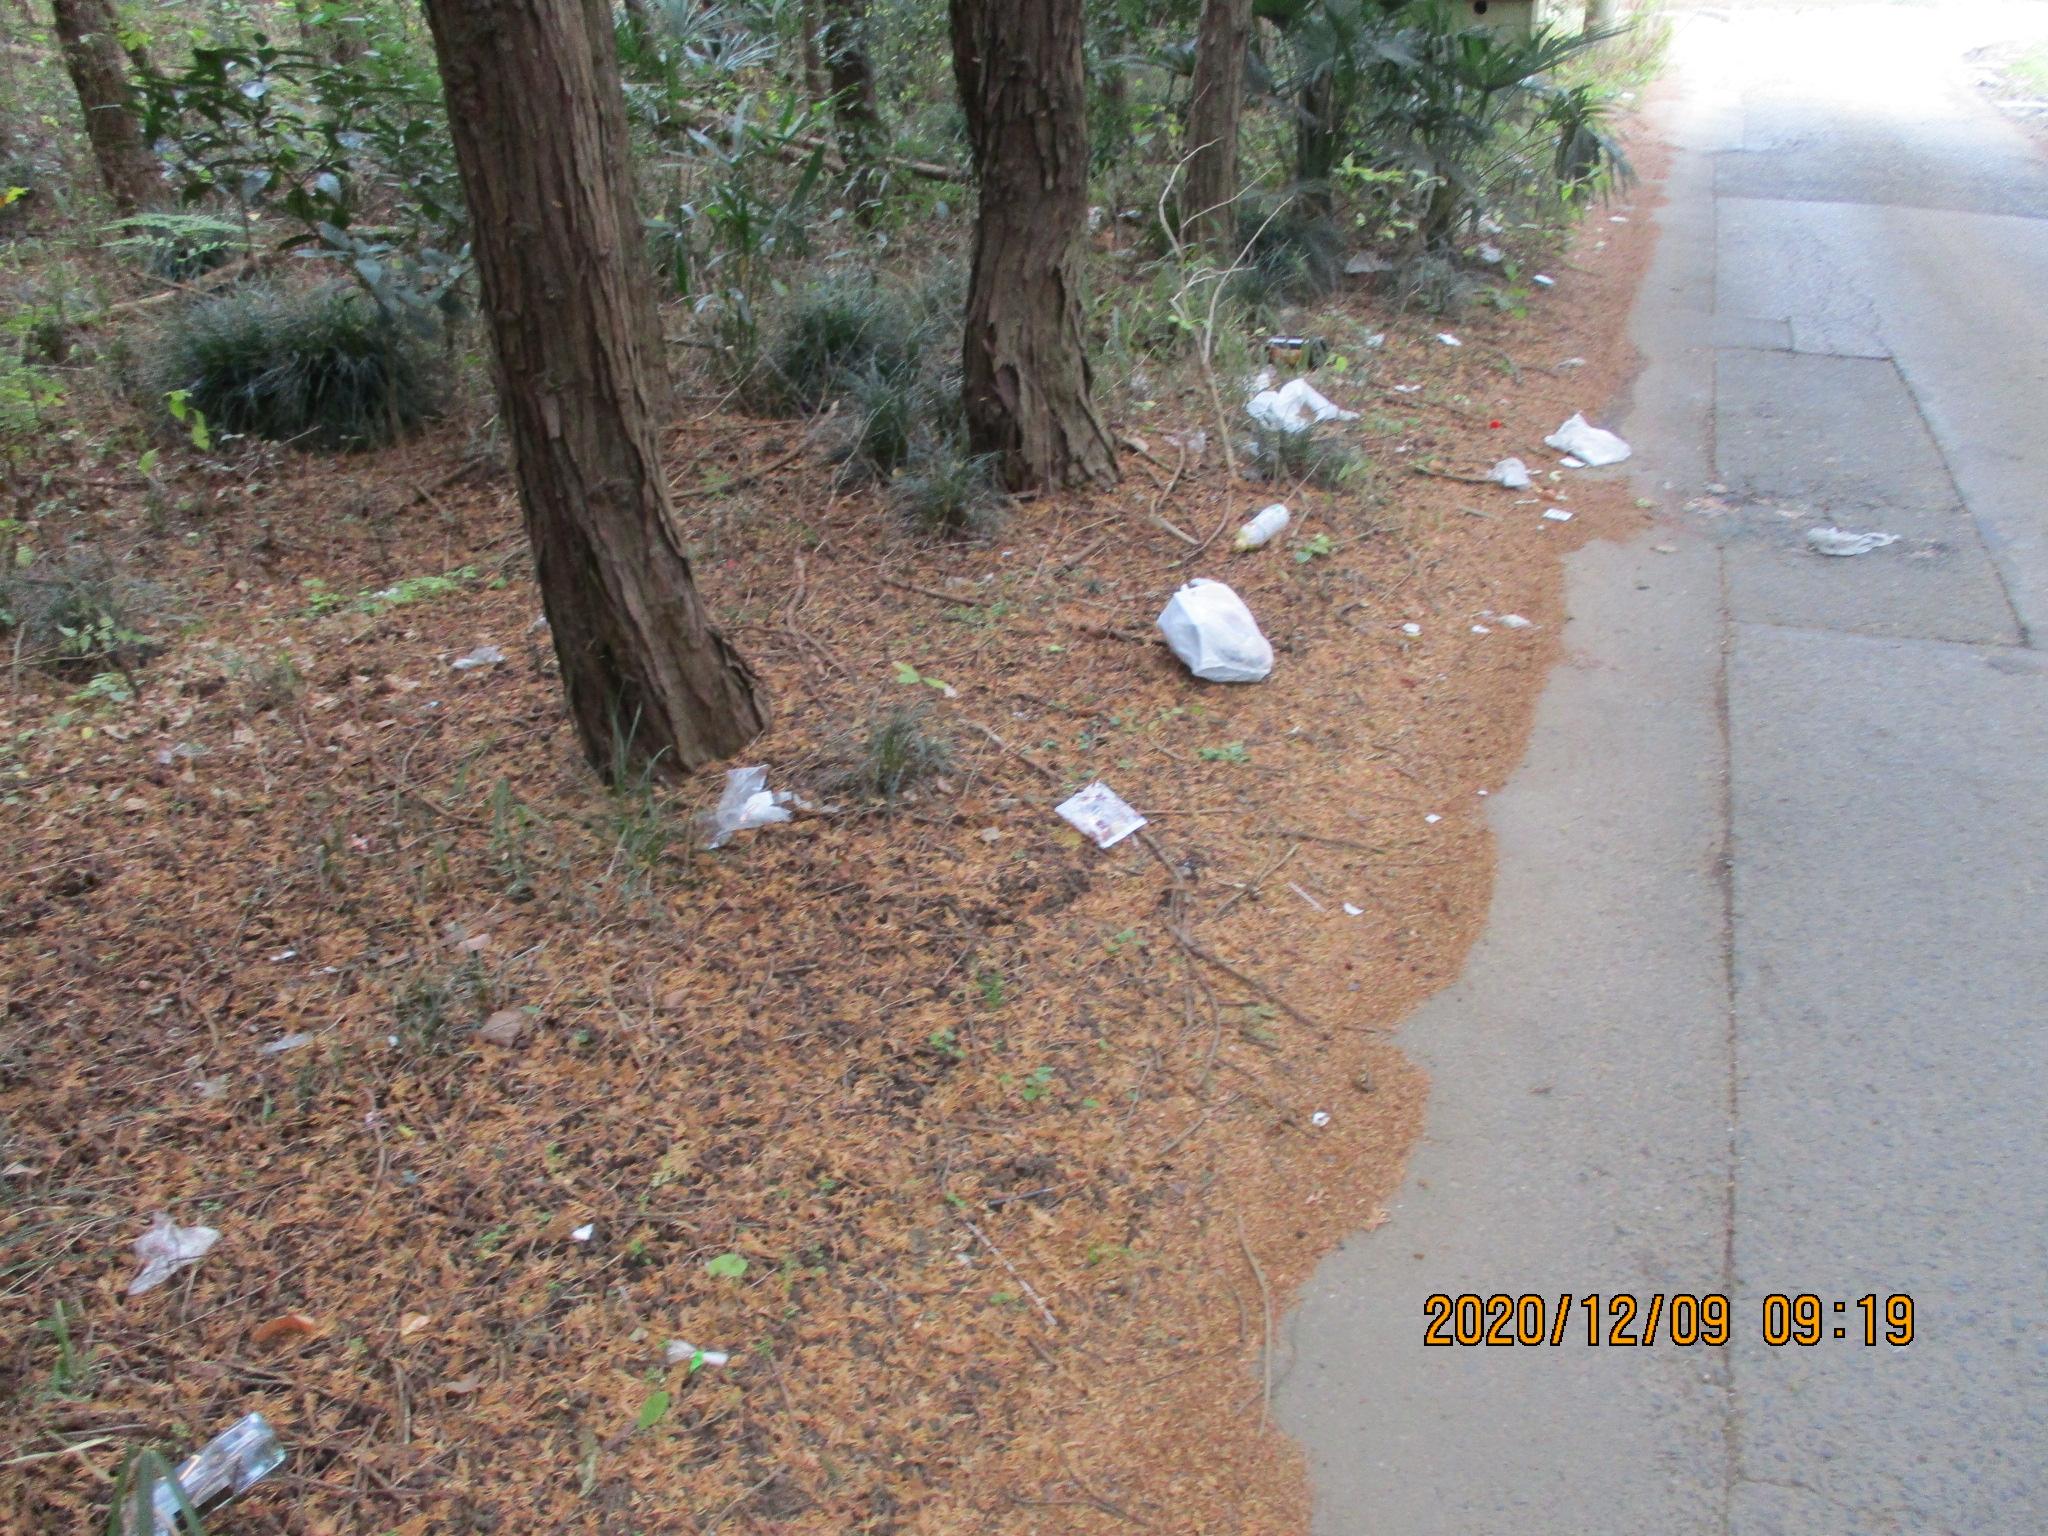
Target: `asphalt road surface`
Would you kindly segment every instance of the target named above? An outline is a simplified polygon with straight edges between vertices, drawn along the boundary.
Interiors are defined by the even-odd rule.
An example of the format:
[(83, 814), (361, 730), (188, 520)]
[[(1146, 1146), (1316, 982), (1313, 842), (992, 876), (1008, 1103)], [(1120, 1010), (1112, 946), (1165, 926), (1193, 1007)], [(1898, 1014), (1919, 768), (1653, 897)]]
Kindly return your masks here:
[[(1668, 511), (1652, 534), (1573, 557), (1568, 661), (1548, 683), (1528, 760), (1491, 804), (1501, 863), (1490, 923), (1460, 981), (1410, 1020), (1404, 1037), (1435, 1078), (1425, 1137), (1389, 1222), (1352, 1239), (1317, 1272), (1283, 1342), (1278, 1410), (1313, 1462), (1319, 1534), (1388, 1536), (1869, 1536), (2048, 1532), (2048, 353), (2048, 160), (1971, 89), (1965, 51), (2029, 27), (2048, 37), (2048, 5), (1697, 9), (1681, 18), (1662, 129), (1678, 152), (1634, 329), (1647, 363), (1623, 414), (1639, 484)], [(1540, 1336), (1572, 1296), (1562, 1344), (1423, 1347), (1428, 1296), (1541, 1296)], [(1673, 1345), (1683, 1297), (1726, 1297), (1726, 1344)], [(1817, 556), (1805, 535), (1828, 526), (1898, 538), (1856, 558)], [(1639, 1335), (1661, 1296), (1659, 1344), (1586, 1343), (1586, 1297), (1597, 1295), (1602, 1334)], [(1911, 1297), (1912, 1342), (1894, 1344), (1902, 1303)], [(1689, 1309), (1710, 1339), (1712, 1302)]]

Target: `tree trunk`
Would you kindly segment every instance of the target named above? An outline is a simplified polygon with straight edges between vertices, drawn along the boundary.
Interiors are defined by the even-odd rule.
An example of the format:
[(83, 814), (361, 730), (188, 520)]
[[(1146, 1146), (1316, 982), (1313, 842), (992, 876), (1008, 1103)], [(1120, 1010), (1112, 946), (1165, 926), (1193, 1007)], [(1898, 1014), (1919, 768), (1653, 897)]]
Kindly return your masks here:
[(1182, 227), (1185, 240), (1219, 251), (1233, 239), (1238, 183), (1238, 146), (1247, 50), (1251, 24), (1251, 0), (1206, 0), (1200, 24), (1185, 138), (1187, 166)]
[(954, 62), (980, 193), (963, 352), (965, 407), (972, 450), (999, 456), (1004, 481), (1013, 491), (1112, 481), (1117, 477), (1113, 442), (1092, 401), (1080, 295), (1080, 254), (1085, 235), (1089, 148), (1086, 127), (1082, 0), (950, 0)]
[(1611, 30), (1617, 22), (1619, 7), (1618, 0), (1585, 0), (1583, 31), (1589, 32)]
[(1311, 78), (1301, 89), (1296, 130), (1298, 196), (1303, 205), (1327, 213), (1335, 203), (1331, 179), (1337, 161), (1341, 135), (1337, 119), (1339, 100), (1335, 74), (1326, 71)]
[(799, 11), (799, 24), (801, 28), (800, 50), (805, 79), (812, 99), (822, 105), (832, 99), (833, 89), (830, 74), (826, 67), (820, 45), (820, 38), (826, 24), (822, 8), (823, 0), (801, 0)]
[(131, 107), (117, 23), (110, 0), (52, 0), (55, 29), (85, 117), (86, 128), (102, 179), (118, 211), (124, 216), (159, 202), (163, 191), (160, 167), (142, 137), (140, 124)]
[(650, 385), (660, 361), (649, 353), (655, 313), (633, 201), (608, 0), (428, 0), (426, 7), (436, 46), (497, 360), (500, 395), (542, 594), (572, 718), (591, 764), (613, 780), (649, 769), (667, 777), (736, 752), (765, 728), (767, 714), (754, 674), (707, 618), (676, 533), (658, 447)]
[(836, 138), (849, 174), (849, 194), (858, 220), (864, 225), (873, 221), (879, 196), (878, 151), (880, 124), (874, 75), (867, 45), (867, 0), (824, 0), (824, 25), (819, 38), (830, 88)]

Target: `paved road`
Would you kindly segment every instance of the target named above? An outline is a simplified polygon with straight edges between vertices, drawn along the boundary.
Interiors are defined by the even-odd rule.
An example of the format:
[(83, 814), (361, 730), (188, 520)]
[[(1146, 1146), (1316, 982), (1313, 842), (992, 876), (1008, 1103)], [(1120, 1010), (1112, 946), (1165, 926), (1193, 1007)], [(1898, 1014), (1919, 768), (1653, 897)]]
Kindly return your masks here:
[[(2048, 29), (2048, 7), (1884, 6), (1693, 12), (1674, 51), (1682, 94), (1666, 125), (1679, 153), (1635, 330), (1647, 361), (1624, 422), (1646, 487), (1671, 507), (1669, 524), (1629, 546), (1591, 546), (1572, 562), (1570, 660), (1549, 683), (1527, 763), (1491, 804), (1502, 862), (1490, 924), (1459, 983), (1420, 1012), (1405, 1034), (1436, 1080), (1425, 1139), (1391, 1221), (1329, 1259), (1291, 1322), (1279, 1411), (1313, 1460), (1320, 1531), (1335, 1536), (1870, 1536), (2048, 1532), (2048, 620), (2048, 164), (1968, 91), (1962, 52), (2017, 25)], [(1735, 1339), (1725, 1348), (1421, 1348), (1430, 1293), (1725, 1293)], [(1822, 1343), (1774, 1348), (1762, 1341), (1763, 1297), (1775, 1291), (1824, 1297)], [(1855, 1297), (1913, 1296), (1913, 1344), (1866, 1348)], [(1850, 560), (1808, 553), (1804, 533), (1824, 524), (1899, 534), (1899, 543)]]

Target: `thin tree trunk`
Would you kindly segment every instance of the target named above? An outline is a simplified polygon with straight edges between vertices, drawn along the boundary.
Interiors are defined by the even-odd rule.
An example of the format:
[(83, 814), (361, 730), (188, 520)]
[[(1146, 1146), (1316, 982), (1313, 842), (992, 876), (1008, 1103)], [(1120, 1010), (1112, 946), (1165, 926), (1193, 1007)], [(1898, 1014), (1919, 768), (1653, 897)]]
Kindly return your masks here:
[(1331, 178), (1337, 161), (1340, 132), (1337, 120), (1338, 94), (1334, 75), (1325, 71), (1302, 86), (1296, 127), (1297, 179), (1301, 203), (1327, 212), (1334, 204)]
[(849, 193), (857, 218), (864, 224), (873, 221), (879, 193), (878, 154), (880, 123), (873, 69), (867, 45), (867, 0), (823, 0), (825, 21), (820, 40), (831, 92), (832, 110), (838, 144), (849, 173)]
[(1089, 147), (1086, 127), (1082, 0), (950, 0), (954, 63), (980, 190), (964, 342), (964, 400), (971, 448), (999, 456), (1005, 483), (1014, 490), (1114, 481), (1115, 447), (1090, 397), (1091, 377), (1082, 325), (1080, 254), (1085, 235)]
[(117, 23), (110, 0), (51, 0), (55, 29), (85, 117), (87, 132), (103, 182), (118, 211), (125, 216), (160, 201), (163, 188), (159, 165), (144, 141), (140, 124), (131, 106)]
[(822, 8), (823, 0), (802, 0), (799, 10), (799, 24), (801, 28), (800, 50), (805, 79), (812, 99), (821, 104), (829, 103), (833, 94), (832, 81), (821, 50), (820, 38), (826, 24)]
[(1238, 148), (1247, 50), (1252, 18), (1250, 0), (1206, 0), (1200, 24), (1187, 119), (1184, 239), (1217, 251), (1231, 240), (1235, 226), (1235, 205), (1238, 189)]
[(622, 134), (624, 117), (608, 0), (428, 0), (426, 7), (436, 45), (498, 365), (499, 389), (544, 603), (571, 713), (591, 764), (608, 777), (692, 770), (737, 751), (766, 728), (766, 707), (750, 668), (708, 620), (677, 537), (658, 448), (650, 384), (660, 359), (649, 355), (654, 313)]
[(1585, 0), (1583, 30), (1587, 32), (1611, 30), (1617, 22), (1619, 7), (1618, 0)]

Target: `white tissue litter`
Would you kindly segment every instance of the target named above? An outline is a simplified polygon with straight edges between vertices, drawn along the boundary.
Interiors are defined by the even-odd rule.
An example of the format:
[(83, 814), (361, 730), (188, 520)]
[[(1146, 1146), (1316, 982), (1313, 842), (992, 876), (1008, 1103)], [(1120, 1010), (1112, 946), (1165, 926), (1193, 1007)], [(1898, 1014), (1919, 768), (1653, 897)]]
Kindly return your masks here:
[(131, 1281), (126, 1294), (136, 1296), (156, 1288), (178, 1270), (197, 1262), (207, 1254), (220, 1238), (219, 1231), (208, 1227), (179, 1227), (166, 1212), (156, 1213), (150, 1228), (133, 1244), (135, 1256), (143, 1266)]
[(1806, 543), (1818, 554), (1835, 557), (1850, 557), (1862, 555), (1897, 542), (1900, 536), (1884, 532), (1858, 532), (1830, 526), (1810, 529), (1806, 535)]
[(1276, 503), (1267, 507), (1240, 527), (1234, 541), (1234, 548), (1240, 551), (1248, 551), (1262, 547), (1287, 528), (1291, 519), (1290, 511), (1284, 504)]
[(1411, 637), (1421, 636), (1422, 626), (1415, 622), (1408, 622), (1401, 625), (1402, 632)]
[(1108, 849), (1146, 825), (1146, 820), (1102, 782), (1096, 780), (1056, 807), (1056, 813), (1103, 849)]
[(501, 649), (494, 645), (485, 644), (451, 662), (452, 669), (461, 672), (481, 669), (502, 664), (505, 658)]
[(730, 1354), (724, 1351), (704, 1350), (687, 1341), (681, 1340), (671, 1340), (666, 1345), (664, 1355), (666, 1363), (670, 1366), (694, 1362), (707, 1367), (720, 1367), (729, 1363)]
[(766, 767), (756, 766), (728, 770), (724, 791), (718, 804), (702, 818), (711, 835), (703, 846), (708, 850), (719, 849), (737, 832), (790, 821), (792, 816), (789, 806), (810, 810), (815, 808), (789, 792), (771, 791), (766, 788)]
[(1498, 462), (1489, 473), (1489, 478), (1508, 489), (1524, 489), (1531, 487), (1532, 481), (1526, 464), (1519, 457), (1509, 457)]
[(1347, 902), (1343, 904), (1343, 910), (1346, 915), (1353, 917), (1358, 917), (1363, 915), (1363, 909), (1351, 903)]
[(1197, 577), (1178, 589), (1156, 621), (1170, 648), (1198, 679), (1222, 683), (1261, 682), (1272, 673), (1274, 651), (1241, 598), (1227, 584)]
[(1311, 1116), (1311, 1122), (1313, 1126), (1320, 1128), (1328, 1126), (1331, 1120), (1330, 1114), (1325, 1111), (1316, 1111)]
[(1438, 333), (1437, 338), (1440, 343), (1446, 346), (1455, 348), (1464, 346), (1462, 340), (1451, 333)]
[(1512, 613), (1500, 616), (1500, 622), (1509, 629), (1520, 630), (1534, 627), (1532, 621), (1521, 615)]
[(1319, 423), (1334, 420), (1357, 420), (1359, 413), (1338, 407), (1300, 377), (1277, 389), (1264, 389), (1249, 400), (1246, 407), (1247, 412), (1257, 424), (1273, 430), (1300, 433)]
[(1555, 279), (1547, 275), (1541, 274), (1536, 274), (1531, 278), (1535, 284), (1545, 287), (1555, 286)]
[(1631, 453), (1629, 445), (1615, 434), (1592, 426), (1582, 414), (1576, 414), (1545, 440), (1546, 444), (1566, 454), (1579, 458), (1587, 465), (1598, 467), (1619, 463), (1628, 459)]

